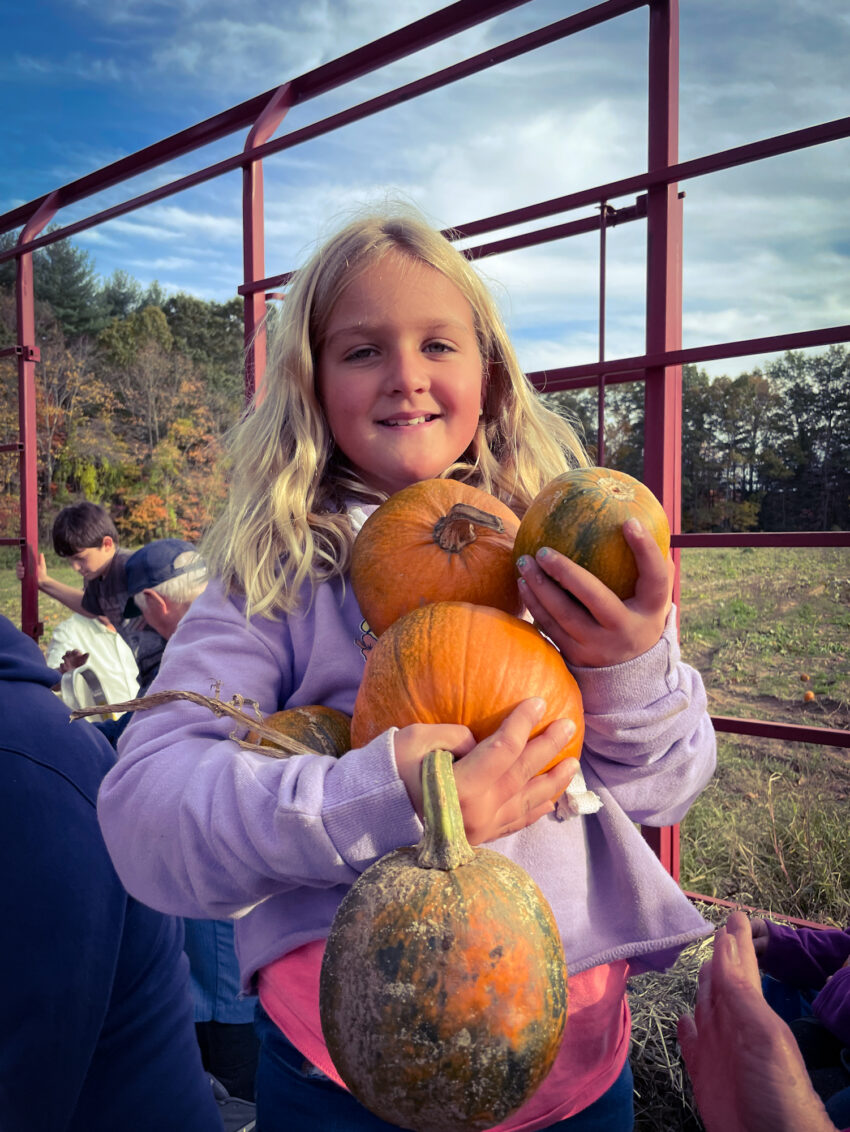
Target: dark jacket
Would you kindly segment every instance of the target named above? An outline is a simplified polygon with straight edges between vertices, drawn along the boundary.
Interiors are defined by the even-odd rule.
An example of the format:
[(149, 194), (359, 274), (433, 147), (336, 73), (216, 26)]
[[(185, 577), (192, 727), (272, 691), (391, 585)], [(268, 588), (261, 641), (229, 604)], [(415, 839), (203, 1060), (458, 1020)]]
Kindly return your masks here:
[(3, 1132), (119, 1132), (216, 1132), (223, 1127), (195, 1039), (187, 960), (183, 954), (181, 922), (154, 911), (128, 896), (114, 870), (98, 828), (95, 804), (100, 781), (114, 761), (114, 752), (98, 731), (85, 721), (70, 723), (67, 709), (49, 689), (55, 678), (37, 645), (0, 615), (0, 861), (4, 910), (0, 923), (0, 1123)]

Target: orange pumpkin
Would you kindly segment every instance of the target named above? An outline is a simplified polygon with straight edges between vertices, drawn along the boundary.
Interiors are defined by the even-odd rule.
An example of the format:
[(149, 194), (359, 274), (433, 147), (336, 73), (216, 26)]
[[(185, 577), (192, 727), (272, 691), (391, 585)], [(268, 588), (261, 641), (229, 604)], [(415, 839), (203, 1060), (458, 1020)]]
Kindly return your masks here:
[(582, 468), (572, 470), (557, 477), (544, 487), (532, 503), (521, 522), (515, 541), (514, 561), (525, 555), (532, 557), (543, 546), (551, 547), (598, 577), (622, 600), (634, 596), (638, 575), (635, 558), (622, 533), (623, 522), (636, 517), (666, 557), (670, 546), (670, 528), (665, 512), (652, 492), (637, 480), (627, 474), (604, 468)]
[(390, 852), (364, 872), (340, 903), (327, 942), (320, 976), (320, 1014), (323, 1034), (334, 1065), (353, 1094), (384, 1121), (416, 1132), (479, 1132), (501, 1123), (533, 1094), (555, 1062), (566, 1022), (567, 994), (565, 957), (557, 925), (543, 894), (521, 867), (493, 850), (468, 846), (456, 793), (450, 752), (434, 751), (423, 762), (424, 834), (419, 846)]
[(583, 740), (584, 724), (580, 690), (558, 651), (531, 624), (497, 609), (468, 603), (440, 602), (414, 609), (389, 626), (369, 654), (352, 716), (352, 745), (359, 748), (392, 726), (402, 727), (414, 723), (454, 723), (468, 726), (478, 742), (491, 735), (519, 702), (536, 695), (546, 701), (546, 713), (532, 734), (536, 735), (557, 718), (571, 718), (576, 724), (576, 734), (545, 769), (568, 757), (579, 757)]
[(510, 509), (494, 497), (471, 486), (448, 479), (432, 479), (419, 482), (397, 492), (375, 510), (358, 533), (352, 553), (351, 584), (369, 628), (377, 636), (403, 614), (423, 604), (438, 601), (466, 601), (495, 607), (518, 615), (522, 609), (513, 566), (512, 552), (519, 521)]
[[(273, 713), (263, 720), (265, 725), (280, 733), (282, 740), (280, 754), (300, 753), (299, 746), (316, 753), (338, 757), (351, 749), (350, 717), (338, 710), (320, 705), (296, 706)], [(261, 746), (270, 748), (270, 754), (275, 754), (271, 740), (264, 738), (260, 742)], [(258, 735), (249, 732), (247, 738), (248, 742), (257, 742)]]

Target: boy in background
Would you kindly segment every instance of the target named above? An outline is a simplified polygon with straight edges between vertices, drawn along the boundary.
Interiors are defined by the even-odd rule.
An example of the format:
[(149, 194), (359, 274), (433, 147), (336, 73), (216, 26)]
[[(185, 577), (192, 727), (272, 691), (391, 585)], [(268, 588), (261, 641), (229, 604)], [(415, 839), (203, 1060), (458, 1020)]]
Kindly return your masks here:
[[(117, 531), (108, 511), (96, 504), (86, 501), (65, 507), (57, 516), (52, 529), (52, 541), (55, 552), (67, 561), (83, 578), (83, 589), (79, 590), (53, 578), (48, 574), (44, 556), (40, 554), (35, 568), (39, 591), (60, 602), (76, 613), (92, 618), (106, 616), (132, 651), (139, 669), (139, 694), (144, 694), (155, 676), (166, 642), (141, 616), (125, 617), (125, 608), (130, 596), (127, 586), (126, 564), (132, 552), (119, 549)], [(23, 579), (26, 567), (20, 562), (16, 567), (18, 579)], [(183, 544), (184, 550), (194, 550), (189, 542)]]

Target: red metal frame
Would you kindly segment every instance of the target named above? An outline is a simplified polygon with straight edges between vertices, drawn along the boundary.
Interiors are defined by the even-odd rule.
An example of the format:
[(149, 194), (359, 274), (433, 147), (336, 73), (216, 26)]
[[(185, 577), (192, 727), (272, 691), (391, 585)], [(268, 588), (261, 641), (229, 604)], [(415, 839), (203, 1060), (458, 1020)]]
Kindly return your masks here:
[[(686, 364), (850, 341), (850, 325), (795, 331), (769, 337), (683, 349), (681, 339), (682, 271), (682, 181), (850, 136), (850, 116), (681, 162), (678, 158), (678, 0), (608, 0), (275, 139), (274, 135), (289, 108), (523, 4), (529, 0), (460, 0), (405, 27), (0, 216), (0, 234), (24, 226), (16, 246), (0, 254), (0, 260), (18, 259), (18, 344), (0, 355), (16, 354), (19, 366), (20, 440), (1, 449), (21, 454), (21, 537), (0, 539), (0, 544), (19, 546), (30, 567), (22, 589), (22, 627), (37, 640), (41, 631), (33, 566), (38, 553), (34, 366), (37, 362), (32, 284), (32, 251), (238, 169), (243, 177), (244, 280), (237, 290), (245, 299), (246, 395), (261, 378), (265, 362), (263, 320), (266, 302), (292, 273), (264, 277), (262, 159), (645, 6), (649, 15), (648, 152), (645, 172), (452, 227), (450, 238), (470, 238), (584, 208), (595, 208), (596, 214), (466, 248), (463, 253), (475, 259), (599, 229), (599, 347), (597, 361), (528, 375), (537, 387), (548, 391), (596, 387), (599, 407), (599, 452), (604, 453), (605, 388), (623, 381), (644, 380), (646, 392), (645, 480), (664, 506), (670, 520), (674, 555), (687, 546), (849, 546), (850, 532), (735, 535), (681, 533), (681, 367)], [(647, 221), (646, 353), (633, 357), (605, 360), (606, 231), (620, 223)], [(243, 149), (224, 160), (44, 234), (39, 234), (59, 209), (243, 129), (249, 130)], [(714, 719), (717, 730), (850, 747), (850, 732), (722, 717)], [(670, 872), (678, 878), (678, 828), (643, 831)], [(626, 197), (635, 202), (614, 207), (611, 201)]]

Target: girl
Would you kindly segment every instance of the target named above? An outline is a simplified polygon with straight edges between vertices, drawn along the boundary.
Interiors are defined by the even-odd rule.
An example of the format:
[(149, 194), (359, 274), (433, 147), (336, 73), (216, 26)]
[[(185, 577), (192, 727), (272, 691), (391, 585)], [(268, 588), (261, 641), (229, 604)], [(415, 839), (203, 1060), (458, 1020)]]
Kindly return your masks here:
[[(233, 917), (244, 988), (259, 990), (262, 1047), (257, 1087), (258, 1132), (386, 1129), (342, 1088), (321, 1037), (317, 984), (325, 939), (341, 898), (360, 873), (383, 853), (419, 840), (420, 762), (434, 745), (451, 749), (467, 834), (516, 860), (539, 883), (561, 928), (570, 976), (570, 1015), (560, 1056), (543, 1086), (500, 1130), (633, 1128), (626, 974), (669, 965), (683, 945), (711, 931), (655, 858), (634, 825), (678, 822), (714, 770), (714, 740), (699, 676), (680, 662), (670, 608), (671, 573), (653, 541), (626, 525), (640, 569), (639, 592), (627, 603), (552, 550), (521, 566), (527, 608), (561, 650), (582, 689), (586, 714), (585, 779), (602, 803), (595, 813), (574, 813), (562, 797), (576, 766), (574, 760), (534, 777), (569, 737), (571, 724), (560, 720), (529, 742), (541, 701), (521, 703), (495, 735), (477, 746), (466, 729), (452, 724), (394, 729), (338, 760), (316, 755), (277, 760), (240, 749), (229, 737), (233, 723), (185, 702), (136, 714), (98, 800), (102, 828), (119, 873), (133, 895), (161, 910), (186, 916)], [(215, 579), (186, 615), (169, 645), (156, 686), (205, 692), (220, 680), (222, 699), (238, 693), (257, 701), (263, 713), (317, 702), (351, 713), (370, 639), (346, 578), (355, 531), (385, 496), (421, 479), (447, 474), (493, 492), (521, 515), (546, 481), (587, 459), (571, 426), (543, 406), (520, 370), (488, 291), (464, 257), (416, 216), (355, 221), (328, 242), (297, 275), (275, 327), (263, 399), (236, 429), (229, 505), (203, 547)]]

